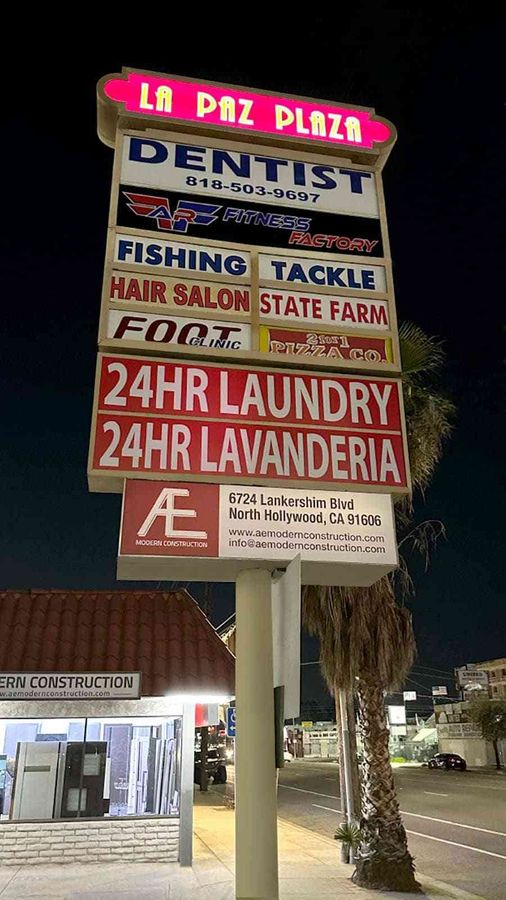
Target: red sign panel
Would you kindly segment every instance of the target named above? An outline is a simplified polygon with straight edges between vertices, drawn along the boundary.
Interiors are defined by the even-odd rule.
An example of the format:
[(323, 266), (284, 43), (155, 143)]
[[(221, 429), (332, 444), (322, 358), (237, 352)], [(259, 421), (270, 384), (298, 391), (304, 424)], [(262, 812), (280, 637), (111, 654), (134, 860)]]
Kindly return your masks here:
[(260, 332), (260, 346), (263, 351), (285, 354), (318, 358), (341, 359), (365, 362), (392, 362), (391, 339), (358, 335), (327, 333), (262, 326)]
[(205, 477), (222, 481), (232, 478), (251, 484), (252, 479), (265, 483), (293, 482), (382, 487), (405, 492), (408, 482), (402, 428), (400, 382), (393, 379), (204, 365), (170, 361), (108, 355), (99, 358), (98, 403), (91, 462), (94, 472), (137, 475), (143, 473), (169, 477)]

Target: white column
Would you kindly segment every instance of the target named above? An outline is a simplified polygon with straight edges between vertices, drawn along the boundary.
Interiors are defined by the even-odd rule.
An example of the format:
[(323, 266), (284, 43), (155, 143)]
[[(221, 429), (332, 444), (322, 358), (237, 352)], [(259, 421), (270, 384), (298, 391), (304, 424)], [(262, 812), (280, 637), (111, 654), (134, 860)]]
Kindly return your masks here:
[(191, 866), (193, 855), (193, 815), (194, 771), (195, 723), (195, 703), (184, 703), (183, 708), (182, 734), (181, 773), (180, 818), (179, 843), (179, 861), (182, 866)]
[(236, 585), (236, 749), (235, 753), (236, 841), (236, 898), (244, 900), (278, 900), (277, 809), (274, 722), (271, 580), (270, 571), (254, 569), (240, 572)]

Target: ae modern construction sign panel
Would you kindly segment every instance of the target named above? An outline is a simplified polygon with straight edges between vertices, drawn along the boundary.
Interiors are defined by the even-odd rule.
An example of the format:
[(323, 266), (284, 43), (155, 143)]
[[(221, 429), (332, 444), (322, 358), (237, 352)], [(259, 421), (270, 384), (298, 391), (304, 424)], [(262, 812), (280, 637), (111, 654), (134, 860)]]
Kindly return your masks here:
[(144, 473), (157, 477), (227, 481), (273, 484), (278, 483), (375, 489), (404, 494), (409, 488), (400, 381), (378, 377), (352, 376), (178, 362), (160, 359), (105, 355), (99, 357), (96, 387), (96, 401), (89, 465), (90, 485), (96, 489), (120, 491), (123, 479)]
[(89, 699), (136, 699), (140, 697), (141, 673), (137, 672), (65, 673), (43, 672), (13, 672), (0, 674), (0, 700), (45, 700), (72, 699), (80, 700)]
[(117, 576), (121, 578), (183, 578), (219, 574), (220, 580), (232, 580), (243, 565), (281, 567), (300, 553), (303, 583), (368, 584), (397, 565), (396, 539), (391, 498), (386, 495), (336, 492), (313, 489), (294, 489), (231, 485), (179, 483), (169, 485), (156, 481), (131, 480), (125, 483)]

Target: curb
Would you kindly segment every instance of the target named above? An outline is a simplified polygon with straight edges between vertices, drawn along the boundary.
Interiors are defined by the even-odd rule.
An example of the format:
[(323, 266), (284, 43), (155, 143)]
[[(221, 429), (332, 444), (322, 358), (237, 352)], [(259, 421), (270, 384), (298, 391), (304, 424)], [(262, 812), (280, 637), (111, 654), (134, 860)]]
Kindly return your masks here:
[(429, 878), (421, 874), (417, 873), (417, 877), (425, 891), (430, 891), (433, 895), (450, 898), (453, 900), (486, 900), (481, 895), (477, 895), (437, 880)]
[[(447, 900), (487, 900), (481, 896), (471, 893), (444, 882), (430, 878), (416, 871), (416, 877), (426, 892), (430, 892), (435, 897), (449, 898)], [(279, 821), (295, 829), (309, 832), (325, 842), (336, 846), (336, 841), (319, 834), (304, 826), (297, 825), (278, 816)], [(393, 892), (391, 896), (395, 897), (397, 892)], [(350, 876), (352, 867), (350, 865)], [(416, 893), (413, 897), (417, 897)]]

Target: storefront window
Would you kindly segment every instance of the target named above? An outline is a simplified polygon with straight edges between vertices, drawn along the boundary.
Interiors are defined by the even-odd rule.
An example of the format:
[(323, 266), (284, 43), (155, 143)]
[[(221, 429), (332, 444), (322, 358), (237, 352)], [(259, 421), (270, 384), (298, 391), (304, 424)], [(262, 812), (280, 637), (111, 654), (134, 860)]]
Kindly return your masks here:
[(6, 820), (88, 818), (136, 815), (179, 815), (181, 719), (177, 718), (111, 718), (0, 720), (0, 818)]

